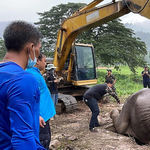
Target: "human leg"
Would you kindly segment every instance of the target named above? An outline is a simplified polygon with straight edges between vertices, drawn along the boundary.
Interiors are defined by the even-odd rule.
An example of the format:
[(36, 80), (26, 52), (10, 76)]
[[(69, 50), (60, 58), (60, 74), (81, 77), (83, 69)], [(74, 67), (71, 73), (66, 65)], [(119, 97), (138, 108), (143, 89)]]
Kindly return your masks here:
[(143, 82), (143, 87), (146, 88), (147, 88), (147, 82)]
[(55, 94), (55, 106), (58, 102), (58, 94)]
[(90, 130), (94, 128), (94, 127), (98, 125), (98, 121), (97, 116), (98, 116), (100, 111), (99, 110), (98, 104), (96, 99), (92, 98), (94, 99), (86, 100), (85, 101), (85, 102), (92, 112), (91, 120), (90, 121), (89, 128)]
[(40, 127), (40, 131), (39, 136), (41, 144), (43, 145), (46, 150), (49, 150), (49, 147), (51, 139), (51, 133), (50, 129), (49, 120), (45, 122), (47, 124), (43, 126), (45, 127), (43, 128)]
[(150, 88), (150, 80), (148, 83), (148, 88)]

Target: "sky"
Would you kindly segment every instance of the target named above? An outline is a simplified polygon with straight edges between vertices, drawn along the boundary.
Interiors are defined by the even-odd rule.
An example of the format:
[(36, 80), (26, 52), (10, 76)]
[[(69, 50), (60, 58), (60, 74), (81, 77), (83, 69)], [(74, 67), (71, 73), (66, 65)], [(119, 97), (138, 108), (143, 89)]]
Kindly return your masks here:
[[(37, 22), (39, 19), (39, 15), (37, 15), (37, 12), (43, 13), (44, 11), (48, 11), (54, 6), (61, 4), (61, 3), (66, 4), (69, 2), (80, 3), (89, 3), (93, 1), (91, 0), (53, 0), (1, 0), (0, 5), (1, 5), (0, 14), (0, 22), (5, 22), (17, 20), (24, 20), (30, 22)], [(124, 16), (119, 19), (121, 19), (123, 23), (129, 23), (142, 22), (149, 19), (147, 19), (145, 18), (137, 14), (137, 15), (136, 15), (132, 13), (129, 14)], [(101, 3), (104, 4), (105, 4), (112, 1), (110, 0), (105, 0)]]

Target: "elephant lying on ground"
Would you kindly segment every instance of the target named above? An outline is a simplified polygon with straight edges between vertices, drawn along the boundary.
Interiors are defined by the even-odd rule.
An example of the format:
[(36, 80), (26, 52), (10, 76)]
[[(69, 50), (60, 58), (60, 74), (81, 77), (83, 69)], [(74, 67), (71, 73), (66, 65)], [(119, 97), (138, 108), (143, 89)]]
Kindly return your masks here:
[(150, 89), (143, 89), (133, 94), (126, 100), (122, 109), (120, 113), (118, 109), (113, 109), (110, 114), (111, 119), (112, 117), (113, 123), (113, 124), (117, 132), (121, 134), (127, 134), (132, 136), (136, 138), (140, 141), (144, 143), (149, 143), (150, 139)]

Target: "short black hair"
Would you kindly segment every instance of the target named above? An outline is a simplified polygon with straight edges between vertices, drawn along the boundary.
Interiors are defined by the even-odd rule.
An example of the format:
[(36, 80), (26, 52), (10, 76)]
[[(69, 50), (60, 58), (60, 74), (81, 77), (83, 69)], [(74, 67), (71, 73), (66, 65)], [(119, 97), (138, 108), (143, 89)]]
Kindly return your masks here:
[(115, 82), (110, 78), (109, 78), (104, 82), (107, 83), (113, 84)]
[(4, 32), (3, 36), (5, 45), (7, 49), (7, 51), (11, 50), (19, 52), (20, 51), (24, 48), (25, 45), (31, 42), (32, 43), (34, 43), (35, 47), (39, 42), (39, 41), (42, 37), (41, 33), (38, 30), (35, 26), (27, 22), (23, 21), (14, 21), (12, 22), (8, 25), (4, 31)]
[(45, 55), (43, 52), (40, 52), (40, 54), (37, 58), (41, 61), (42, 59)]

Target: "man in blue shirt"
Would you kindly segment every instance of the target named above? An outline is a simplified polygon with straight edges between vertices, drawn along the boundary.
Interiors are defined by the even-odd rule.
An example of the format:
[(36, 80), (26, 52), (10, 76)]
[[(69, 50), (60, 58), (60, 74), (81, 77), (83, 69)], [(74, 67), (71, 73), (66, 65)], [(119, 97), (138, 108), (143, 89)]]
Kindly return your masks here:
[(144, 71), (142, 71), (143, 81), (143, 87), (146, 88), (147, 88), (147, 85), (149, 89), (150, 87), (150, 80), (149, 82), (150, 72), (148, 71), (148, 67), (146, 65), (144, 68)]
[(7, 52), (3, 59), (0, 63), (0, 150), (44, 150), (44, 147), (40, 144), (39, 139), (39, 109), (40, 93), (36, 79), (30, 74), (24, 70), (28, 67), (32, 67), (36, 62), (36, 57), (39, 55), (41, 46), (40, 41), (41, 35), (37, 29), (32, 25), (26, 22), (20, 21), (15, 21), (10, 24), (5, 30), (3, 35), (6, 48), (7, 48)]
[(49, 119), (53, 117), (56, 113), (55, 109), (54, 104), (51, 97), (50, 92), (42, 75), (40, 72), (40, 71), (44, 70), (44, 69), (46, 65), (46, 56), (44, 54), (40, 53), (39, 57), (37, 58), (37, 62), (32, 69), (27, 69), (27, 72), (31, 73), (35, 77), (38, 82), (39, 87), (40, 91), (40, 124), (41, 128), (40, 129), (40, 141), (43, 146), (48, 150), (49, 150), (49, 146), (51, 138), (51, 135), (49, 123)]

